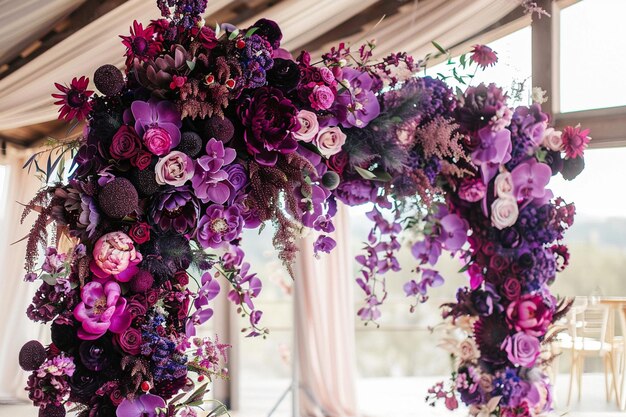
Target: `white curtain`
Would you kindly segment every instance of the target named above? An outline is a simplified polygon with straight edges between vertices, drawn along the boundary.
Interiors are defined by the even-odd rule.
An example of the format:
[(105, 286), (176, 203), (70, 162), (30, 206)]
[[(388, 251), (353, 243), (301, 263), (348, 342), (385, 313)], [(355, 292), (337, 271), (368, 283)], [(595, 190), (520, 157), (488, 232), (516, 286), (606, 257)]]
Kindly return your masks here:
[(41, 182), (32, 174), (21, 168), (24, 163), (34, 150), (24, 151), (9, 146), (5, 155), (0, 156), (0, 168), (4, 171), (1, 203), (5, 205), (0, 212), (0, 250), (0, 263), (2, 270), (0, 277), (0, 318), (0, 370), (0, 402), (8, 402), (28, 398), (24, 389), (27, 374), (20, 369), (17, 359), (20, 348), (26, 342), (32, 339), (42, 339), (45, 326), (31, 322), (26, 316), (25, 312), (36, 289), (37, 284), (23, 282), (26, 243), (23, 241), (15, 245), (10, 245), (28, 234), (35, 215), (30, 215), (21, 226), (20, 219), (23, 207), (17, 203), (28, 203), (41, 186)]
[(0, 9), (2, 13), (0, 17), (0, 52), (0, 64), (4, 64), (15, 57), (32, 43), (48, 32), (58, 21), (62, 19), (83, 3), (85, 0), (0, 0)]
[(349, 220), (346, 207), (341, 206), (334, 222), (337, 230), (331, 235), (337, 242), (337, 247), (329, 254), (321, 254), (317, 261), (314, 257), (312, 246), (315, 236), (311, 235), (300, 242), (300, 250), (296, 266), (295, 289), (295, 296), (294, 300), (296, 312), (295, 323), (299, 381), (299, 409), (301, 417), (355, 417), (359, 414), (356, 396), (356, 380), (355, 313), (353, 291), (354, 284), (352, 268), (353, 258), (350, 252)]
[[(430, 42), (435, 41), (445, 47), (450, 47), (462, 42), (474, 36), (504, 17), (519, 5), (515, 0), (420, 0), (402, 6), (397, 14), (383, 20), (375, 28), (373, 23), (359, 33), (346, 40), (353, 45), (357, 46), (370, 39), (376, 39), (375, 56), (381, 58), (392, 52), (405, 51), (417, 58), (422, 58), (426, 53), (437, 52)], [(311, 55), (317, 56), (326, 51), (333, 44), (328, 44)]]

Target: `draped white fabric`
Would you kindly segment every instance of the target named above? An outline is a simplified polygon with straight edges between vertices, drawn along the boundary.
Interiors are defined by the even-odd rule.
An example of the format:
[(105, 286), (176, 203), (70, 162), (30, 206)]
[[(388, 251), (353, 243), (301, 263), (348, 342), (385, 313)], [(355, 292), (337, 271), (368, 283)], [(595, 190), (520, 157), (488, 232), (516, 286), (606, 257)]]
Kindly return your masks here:
[(314, 258), (312, 246), (315, 237), (310, 236), (300, 242), (300, 250), (296, 266), (295, 289), (294, 301), (296, 310), (295, 324), (299, 378), (299, 409), (301, 417), (356, 417), (358, 413), (356, 394), (356, 380), (355, 315), (353, 289), (352, 256), (350, 252), (349, 219), (346, 207), (340, 206), (339, 211), (334, 221), (337, 230), (331, 235), (337, 242), (337, 247), (329, 254), (322, 254), (318, 260)]
[[(134, 19), (147, 24), (150, 20), (160, 17), (154, 0), (130, 0), (86, 26), (10, 75), (0, 81), (0, 130), (11, 129), (57, 119), (57, 110), (50, 95), (55, 91), (54, 82), (69, 82), (73, 75), (79, 76), (92, 74), (100, 66), (107, 63), (122, 66), (124, 49), (119, 34), (127, 34)], [(215, 13), (233, 0), (211, 0), (207, 8), (207, 15)]]
[(34, 175), (21, 168), (31, 153), (9, 147), (6, 156), (0, 158), (0, 169), (6, 170), (4, 178), (6, 186), (2, 201), (4, 206), (0, 212), (0, 245), (0, 263), (2, 270), (0, 277), (0, 318), (0, 359), (0, 402), (4, 402), (28, 398), (24, 390), (27, 374), (20, 369), (17, 360), (18, 352), (25, 342), (32, 339), (42, 340), (42, 332), (45, 326), (30, 322), (24, 313), (37, 286), (23, 281), (25, 252), (26, 243), (23, 241), (15, 245), (10, 244), (26, 236), (34, 219), (33, 214), (20, 226), (20, 218), (23, 209), (17, 202), (28, 203), (42, 185)]
[(0, 9), (2, 13), (0, 17), (0, 52), (0, 65), (12, 59), (33, 42), (49, 31), (54, 24), (70, 13), (84, 2), (84, 0), (0, 0)]

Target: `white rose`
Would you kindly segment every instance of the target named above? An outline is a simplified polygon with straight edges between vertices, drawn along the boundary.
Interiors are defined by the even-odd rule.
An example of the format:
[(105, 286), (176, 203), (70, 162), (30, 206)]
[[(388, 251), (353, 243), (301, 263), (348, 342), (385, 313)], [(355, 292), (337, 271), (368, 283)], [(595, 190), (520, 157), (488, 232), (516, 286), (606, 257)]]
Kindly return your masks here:
[(305, 142), (311, 142), (315, 138), (319, 131), (319, 123), (316, 114), (310, 111), (302, 110), (298, 112), (297, 118), (300, 124), (300, 129), (293, 133), (293, 137), (297, 140)]
[(321, 154), (327, 158), (338, 153), (345, 142), (347, 137), (341, 130), (339, 127), (327, 127), (320, 130), (314, 142)]
[(491, 220), (493, 226), (500, 230), (514, 225), (519, 215), (519, 210), (516, 199), (510, 197), (499, 197), (491, 204)]
[(563, 151), (563, 142), (561, 137), (562, 133), (561, 131), (557, 131), (553, 128), (549, 128), (545, 130), (542, 141), (542, 145), (548, 149), (555, 151)]
[(496, 178), (494, 184), (494, 189), (496, 197), (505, 198), (513, 198), (513, 194), (514, 188), (512, 176), (510, 172), (504, 171), (499, 174)]

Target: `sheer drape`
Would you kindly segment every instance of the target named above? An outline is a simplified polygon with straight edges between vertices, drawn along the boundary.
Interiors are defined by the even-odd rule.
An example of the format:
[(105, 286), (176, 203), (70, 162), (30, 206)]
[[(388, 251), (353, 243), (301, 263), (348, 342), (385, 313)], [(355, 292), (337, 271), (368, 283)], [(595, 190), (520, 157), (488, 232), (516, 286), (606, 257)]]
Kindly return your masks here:
[(353, 298), (352, 259), (349, 248), (349, 221), (346, 208), (342, 206), (334, 222), (337, 229), (333, 235), (337, 242), (337, 246), (331, 254), (321, 254), (319, 261), (314, 258), (312, 246), (314, 235), (301, 240), (296, 272), (295, 287), (295, 298), (296, 310), (295, 325), (299, 372), (299, 400), (301, 417), (352, 417), (357, 416), (355, 345), (355, 314)]
[(54, 24), (70, 13), (84, 2), (83, 0), (0, 0), (0, 9), (2, 13), (0, 17), (0, 52), (0, 64), (6, 63), (15, 57), (33, 42), (49, 31)]
[(23, 225), (19, 225), (23, 207), (16, 202), (28, 203), (42, 185), (34, 175), (21, 168), (32, 151), (16, 150), (9, 146), (6, 156), (0, 156), (0, 163), (7, 171), (8, 177), (6, 183), (8, 185), (3, 203), (4, 209), (0, 216), (0, 255), (0, 263), (2, 270), (0, 278), (0, 327), (0, 401), (5, 402), (28, 398), (24, 389), (27, 374), (20, 369), (16, 358), (23, 343), (32, 339), (41, 339), (44, 326), (33, 323), (27, 318), (25, 312), (37, 285), (23, 282), (25, 251), (26, 243), (23, 241), (14, 245), (10, 244), (27, 235), (35, 216), (28, 217)]

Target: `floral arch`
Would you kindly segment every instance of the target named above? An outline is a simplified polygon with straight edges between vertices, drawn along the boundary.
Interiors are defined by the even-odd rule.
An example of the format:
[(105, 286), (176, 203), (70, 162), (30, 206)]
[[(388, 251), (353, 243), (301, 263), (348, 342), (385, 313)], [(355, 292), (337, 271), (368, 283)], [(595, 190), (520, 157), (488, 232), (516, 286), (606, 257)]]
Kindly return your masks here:
[[(288, 270), (296, 252), (295, 240), (306, 227), (320, 234), (314, 244), (315, 252), (330, 252), (336, 244), (329, 236), (338, 202), (348, 205), (375, 203), (368, 216), (373, 225), (365, 252), (355, 259), (362, 267), (357, 281), (365, 295), (365, 305), (357, 312), (364, 321), (376, 321), (386, 296), (384, 273), (401, 269), (395, 255), (400, 246), (397, 236), (408, 228), (416, 239), (411, 249), (417, 264), (403, 290), (418, 303), (427, 300), (428, 288), (442, 284), (444, 278), (433, 268), (444, 249), (463, 260), (470, 282), (442, 312), (466, 334), (451, 384), (435, 386), (429, 394), (454, 409), (460, 400), (470, 407), (471, 415), (537, 416), (551, 409), (551, 387), (540, 357), (551, 324), (566, 313), (569, 302), (555, 299), (548, 288), (568, 260), (567, 248), (559, 243), (573, 220), (575, 208), (546, 188), (553, 174), (572, 180), (584, 168), (583, 153), (590, 138), (579, 126), (554, 131), (540, 103), (510, 109), (505, 92), (495, 85), (480, 85), (455, 93), (443, 80), (417, 76), (426, 63), (399, 52), (375, 61), (372, 42), (353, 50), (342, 43), (314, 64), (306, 51), (295, 57), (280, 47), (282, 35), (277, 23), (263, 18), (245, 30), (226, 25), (209, 28), (200, 18), (207, 1), (157, 1), (164, 18), (145, 24), (135, 22), (121, 41), (127, 49), (124, 69), (104, 64), (93, 73), (95, 93), (84, 75), (58, 87), (59, 119), (86, 121), (82, 131), (43, 154), (34, 155), (27, 165), (44, 176), (47, 184), (25, 209), (39, 214), (28, 238), (27, 279), (40, 285), (27, 313), (31, 320), (51, 325), (52, 344), (29, 341), (20, 352), (20, 365), (31, 373), (26, 390), (42, 416), (63, 416), (73, 403), (81, 416), (195, 415), (192, 408), (202, 404), (207, 380), (223, 373), (220, 362), (229, 346), (196, 335), (196, 328), (214, 315), (209, 303), (223, 290), (249, 319), (248, 336), (265, 335), (254, 301), (263, 287), (238, 245), (243, 228), (257, 229), (267, 221), (275, 224), (274, 244)], [(490, 48), (479, 46), (461, 58), (461, 67), (492, 65), (497, 58)], [(46, 248), (43, 265), (37, 266), (38, 252), (51, 238), (56, 244)], [(70, 172), (68, 182), (54, 182), (56, 172)]]

